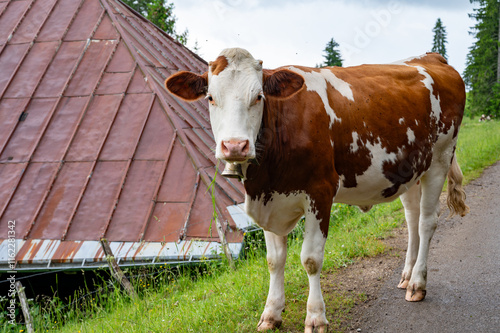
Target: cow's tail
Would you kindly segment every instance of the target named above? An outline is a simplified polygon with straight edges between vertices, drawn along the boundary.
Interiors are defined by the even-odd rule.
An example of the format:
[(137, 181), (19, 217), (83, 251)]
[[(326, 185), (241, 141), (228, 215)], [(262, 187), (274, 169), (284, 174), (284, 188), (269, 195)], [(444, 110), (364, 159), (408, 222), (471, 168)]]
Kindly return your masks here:
[(450, 209), (450, 213), (449, 218), (457, 214), (463, 217), (470, 211), (470, 207), (465, 204), (466, 194), (462, 186), (463, 174), (454, 154), (450, 168), (448, 172), (448, 186), (447, 190), (448, 194), (447, 201), (447, 205)]

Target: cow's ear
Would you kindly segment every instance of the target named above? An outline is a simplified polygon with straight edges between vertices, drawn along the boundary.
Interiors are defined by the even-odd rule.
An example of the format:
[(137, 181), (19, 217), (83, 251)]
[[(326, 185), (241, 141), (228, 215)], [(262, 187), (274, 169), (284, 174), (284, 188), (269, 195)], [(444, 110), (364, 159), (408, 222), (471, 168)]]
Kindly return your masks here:
[(189, 101), (194, 101), (206, 95), (208, 84), (208, 74), (207, 72), (201, 75), (186, 71), (181, 71), (169, 77), (165, 82), (165, 86), (168, 91), (174, 95), (179, 97), (184, 100)]
[(293, 95), (297, 92), (303, 87), (304, 83), (304, 78), (300, 75), (296, 73), (286, 69), (274, 71), (266, 70), (263, 71), (263, 86), (264, 94), (272, 97), (284, 99), (289, 97)]

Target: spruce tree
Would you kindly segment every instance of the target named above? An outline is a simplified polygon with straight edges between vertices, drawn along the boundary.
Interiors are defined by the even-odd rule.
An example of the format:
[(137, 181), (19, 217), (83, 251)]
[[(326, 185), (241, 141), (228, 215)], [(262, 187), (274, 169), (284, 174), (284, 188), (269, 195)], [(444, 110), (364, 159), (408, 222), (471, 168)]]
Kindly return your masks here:
[(440, 53), (445, 59), (449, 59), (448, 58), (446, 50), (446, 44), (448, 43), (447, 38), (447, 33), (445, 27), (444, 27), (440, 18), (438, 18), (434, 27), (432, 31), (434, 32), (433, 46), (431, 51)]
[(325, 50), (324, 49), (325, 54), (322, 56), (325, 58), (325, 62), (321, 65), (318, 65), (317, 67), (336, 66), (342, 67), (343, 61), (341, 57), (340, 51), (339, 48), (339, 44), (332, 38), (327, 44)]
[(486, 114), (500, 116), (500, 86), (498, 70), (499, 44), (499, 10), (500, 2), (497, 0), (469, 0), (473, 3), (477, 3), (479, 7), (474, 9), (474, 13), (468, 15), (478, 21), (469, 33), (477, 39), (469, 49), (469, 53), (467, 57), (466, 68), (463, 75), (465, 83), (469, 89), (467, 111), (470, 115), (475, 115)]

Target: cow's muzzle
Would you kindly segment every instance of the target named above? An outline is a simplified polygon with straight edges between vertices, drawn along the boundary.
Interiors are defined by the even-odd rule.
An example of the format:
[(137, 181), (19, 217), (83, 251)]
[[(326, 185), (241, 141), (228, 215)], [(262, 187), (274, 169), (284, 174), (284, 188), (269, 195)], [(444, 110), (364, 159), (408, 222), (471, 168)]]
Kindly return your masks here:
[(221, 143), (221, 150), (224, 160), (228, 162), (243, 162), (249, 159), (250, 144), (249, 140), (240, 140), (232, 139), (230, 140), (223, 140)]

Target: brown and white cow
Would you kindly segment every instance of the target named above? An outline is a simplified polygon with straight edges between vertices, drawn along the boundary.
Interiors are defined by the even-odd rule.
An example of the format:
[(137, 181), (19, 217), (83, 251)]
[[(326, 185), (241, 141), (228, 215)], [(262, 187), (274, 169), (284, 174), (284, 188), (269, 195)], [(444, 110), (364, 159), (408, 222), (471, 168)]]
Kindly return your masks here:
[(268, 298), (258, 326), (259, 331), (280, 326), (285, 305), (284, 282), (287, 236), (301, 217), (305, 216), (305, 232), (300, 259), (308, 275), (310, 284), (305, 331), (326, 332), (328, 324), (320, 284), (320, 277), (332, 203), (356, 205), (365, 211), (375, 204), (394, 200), (400, 196), (404, 206), (409, 233), (408, 252), (399, 288), (406, 288), (406, 301), (421, 301), (425, 296), (429, 244), (437, 224), (440, 194), (448, 174), (448, 205), (452, 213), (465, 215), (469, 208), (464, 204), (465, 194), (461, 186), (462, 175), (454, 154), (465, 103), (464, 84), (460, 76), (440, 55), (432, 53), (392, 64), (323, 69), (292, 66), (271, 70), (262, 70), (262, 61), (255, 60), (245, 49), (225, 49), (203, 75), (180, 71), (166, 80), (166, 89), (188, 102), (204, 97), (208, 99), (212, 129), (216, 140), (216, 157), (228, 162), (241, 164), (246, 196), (246, 211), (265, 231), (270, 282)]

